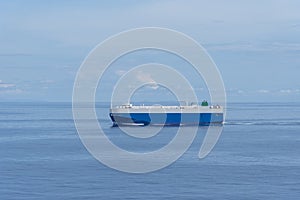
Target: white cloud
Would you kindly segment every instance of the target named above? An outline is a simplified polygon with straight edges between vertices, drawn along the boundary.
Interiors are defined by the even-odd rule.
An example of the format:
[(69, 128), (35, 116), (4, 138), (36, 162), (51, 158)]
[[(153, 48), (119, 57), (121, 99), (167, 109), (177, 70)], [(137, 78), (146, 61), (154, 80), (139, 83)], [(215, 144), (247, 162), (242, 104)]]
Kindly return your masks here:
[(292, 88), (288, 89), (290, 88), (284, 88), (286, 89), (281, 89), (274, 92), (278, 95), (286, 95), (284, 96), (289, 95), (296, 95), (300, 94), (300, 89), (290, 89)]
[(122, 70), (119, 70), (115, 71), (115, 74), (119, 76), (125, 75), (124, 74), (128, 71)]
[(0, 80), (0, 95), (13, 95), (23, 93), (24, 91), (18, 88), (17, 88), (15, 84), (3, 82), (4, 81)]
[(5, 88), (3, 89), (8, 88), (16, 87), (15, 86), (15, 84), (5, 83), (1, 80), (0, 81), (0, 88)]
[(243, 94), (247, 92), (243, 89), (235, 88), (230, 88), (226, 90), (226, 92), (230, 93), (234, 93)]
[(262, 94), (270, 93), (270, 91), (265, 89), (261, 89), (256, 92), (260, 93), (264, 93)]
[(15, 89), (1, 90), (0, 91), (0, 95), (7, 94), (20, 94), (24, 92), (24, 91), (20, 89), (14, 88)]
[(137, 75), (136, 73), (136, 77), (140, 82), (145, 83), (147, 83), (147, 86), (150, 87), (150, 88), (155, 90), (159, 88), (159, 86), (155, 80), (151, 77), (151, 74), (146, 73), (142, 71), (138, 71)]
[(40, 83), (45, 84), (50, 84), (56, 82), (53, 80), (48, 79), (46, 80), (41, 80)]
[(289, 89), (282, 89), (279, 91), (280, 93), (289, 94), (293, 92), (293, 90)]

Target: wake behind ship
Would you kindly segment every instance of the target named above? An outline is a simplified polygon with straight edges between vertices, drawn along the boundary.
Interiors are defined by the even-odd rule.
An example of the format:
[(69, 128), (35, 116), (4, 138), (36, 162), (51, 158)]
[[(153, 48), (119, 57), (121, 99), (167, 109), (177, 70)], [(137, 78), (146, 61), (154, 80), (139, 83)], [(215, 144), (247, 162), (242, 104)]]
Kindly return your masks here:
[(164, 106), (158, 105), (148, 106), (140, 105), (142, 106), (137, 106), (130, 104), (123, 105), (112, 108), (110, 108), (110, 114), (109, 114), (114, 126), (127, 125), (138, 125), (143, 126), (148, 125), (171, 126), (180, 126), (199, 125), (222, 124), (224, 120), (223, 113), (223, 107), (218, 105), (214, 106), (208, 106), (208, 104), (205, 100), (201, 105), (195, 104), (188, 105), (182, 106)]

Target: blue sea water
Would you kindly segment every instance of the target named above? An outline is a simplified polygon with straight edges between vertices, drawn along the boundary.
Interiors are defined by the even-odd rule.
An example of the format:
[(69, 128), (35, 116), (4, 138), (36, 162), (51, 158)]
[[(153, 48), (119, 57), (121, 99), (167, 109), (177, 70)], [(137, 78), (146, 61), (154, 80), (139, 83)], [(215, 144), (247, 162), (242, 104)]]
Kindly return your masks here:
[[(181, 158), (171, 165), (161, 170), (145, 174), (130, 174), (110, 169), (99, 162), (90, 155), (81, 142), (75, 128), (72, 116), (71, 103), (0, 103), (0, 199), (117, 199), (281, 199), (300, 199), (300, 103), (233, 103), (228, 105), (226, 121), (223, 132), (217, 144), (211, 153), (204, 159), (200, 160), (197, 155), (207, 127), (200, 127), (196, 138), (190, 148)], [(124, 136), (119, 128), (112, 128), (108, 113), (107, 105), (97, 105), (98, 118), (108, 137), (120, 147), (134, 151), (151, 151), (164, 145), (176, 134), (177, 127), (166, 127), (157, 139), (153, 138), (148, 142), (137, 140)], [(143, 127), (148, 130), (152, 127)]]

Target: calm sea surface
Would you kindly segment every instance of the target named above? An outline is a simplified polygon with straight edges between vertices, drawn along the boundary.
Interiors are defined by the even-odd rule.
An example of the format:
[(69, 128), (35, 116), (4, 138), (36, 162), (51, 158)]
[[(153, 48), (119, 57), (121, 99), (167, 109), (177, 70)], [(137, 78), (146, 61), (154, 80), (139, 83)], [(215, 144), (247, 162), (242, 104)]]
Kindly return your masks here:
[[(222, 134), (217, 144), (209, 156), (201, 160), (197, 156), (207, 127), (200, 127), (196, 138), (190, 148), (181, 158), (171, 165), (161, 170), (146, 174), (129, 174), (110, 169), (99, 162), (90, 155), (80, 141), (73, 122), (71, 104), (67, 103), (0, 103), (0, 199), (112, 199), (278, 199), (300, 199), (300, 104), (294, 103), (237, 103), (228, 105), (226, 123)], [(108, 115), (108, 108), (104, 105), (97, 105), (98, 116), (100, 123), (108, 137), (116, 144), (121, 147), (132, 151), (152, 151), (165, 145), (176, 133), (177, 127), (167, 127), (156, 137), (149, 139), (134, 139), (124, 135), (119, 128), (112, 128)], [(150, 126), (143, 129), (151, 129)]]

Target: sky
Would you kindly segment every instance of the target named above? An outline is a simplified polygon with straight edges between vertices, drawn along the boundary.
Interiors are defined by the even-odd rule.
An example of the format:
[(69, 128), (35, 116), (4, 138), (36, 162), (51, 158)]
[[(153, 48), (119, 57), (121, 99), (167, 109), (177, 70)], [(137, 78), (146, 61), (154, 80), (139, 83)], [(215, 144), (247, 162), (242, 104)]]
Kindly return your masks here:
[[(238, 0), (186, 1), (167, 0), (163, 1), (35, 1), (11, 1), (0, 1), (0, 101), (71, 101), (74, 81), (78, 70), (84, 59), (95, 46), (107, 38), (120, 32), (130, 29), (144, 27), (162, 27), (177, 30), (193, 38), (205, 48), (216, 64), (223, 78), (226, 90), (228, 102), (299, 102), (300, 96), (300, 1), (296, 0), (262, 0), (242, 1)], [(100, 101), (103, 94), (109, 94), (118, 78), (132, 66), (148, 62), (153, 60), (171, 65), (178, 65), (188, 67), (184, 62), (160, 52), (141, 52), (119, 60), (100, 84), (98, 94)], [(156, 100), (158, 92), (165, 93), (152, 87), (142, 93), (137, 99), (142, 100), (152, 98)], [(193, 83), (197, 82), (197, 77), (193, 78), (192, 71), (187, 71), (186, 75)], [(195, 90), (201, 92), (205, 87), (200, 80)], [(203, 96), (207, 95), (204, 91)]]

